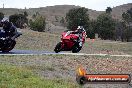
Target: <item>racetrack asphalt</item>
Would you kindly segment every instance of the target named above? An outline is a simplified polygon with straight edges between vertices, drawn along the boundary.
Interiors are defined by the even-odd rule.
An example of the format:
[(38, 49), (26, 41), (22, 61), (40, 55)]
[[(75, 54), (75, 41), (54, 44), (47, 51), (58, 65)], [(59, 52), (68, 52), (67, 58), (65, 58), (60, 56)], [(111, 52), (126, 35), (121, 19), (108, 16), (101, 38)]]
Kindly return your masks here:
[(119, 57), (132, 57), (132, 55), (116, 55), (104, 54), (100, 54), (102, 53), (98, 54), (91, 54), (81, 53), (77, 53), (63, 52), (56, 53), (53, 51), (44, 51), (30, 50), (23, 50), (13, 49), (13, 50), (7, 53), (0, 52), (0, 55), (74, 55), (87, 56), (106, 56)]

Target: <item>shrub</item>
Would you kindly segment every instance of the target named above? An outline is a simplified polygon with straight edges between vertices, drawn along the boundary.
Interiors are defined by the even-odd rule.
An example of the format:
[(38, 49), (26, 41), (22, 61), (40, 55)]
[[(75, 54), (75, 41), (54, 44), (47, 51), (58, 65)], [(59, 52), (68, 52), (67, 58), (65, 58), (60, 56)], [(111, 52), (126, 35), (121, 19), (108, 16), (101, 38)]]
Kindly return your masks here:
[(89, 24), (89, 15), (87, 13), (88, 9), (84, 8), (76, 8), (69, 10), (70, 11), (66, 14), (67, 28), (72, 30), (74, 28), (78, 26), (83, 26), (86, 30), (88, 28)]
[(45, 23), (45, 18), (41, 16), (37, 16), (34, 20), (30, 20), (30, 26), (31, 30), (37, 31), (40, 32), (44, 32), (45, 31), (46, 21)]
[(114, 35), (115, 27), (115, 23), (114, 19), (112, 19), (111, 15), (105, 13), (100, 15), (97, 17), (97, 24), (98, 30), (97, 30), (100, 38), (103, 39), (113, 39)]
[(16, 14), (9, 16), (10, 23), (11, 21), (15, 26), (19, 28), (23, 28), (23, 24), (26, 23), (27, 25), (28, 21), (28, 20), (24, 14)]
[(4, 17), (4, 15), (1, 11), (0, 13), (0, 19), (1, 21)]
[(75, 30), (77, 27), (78, 26), (83, 26), (86, 31), (88, 36), (87, 37), (91, 38), (95, 38), (95, 34), (93, 28), (94, 30), (92, 23), (93, 22), (90, 22), (89, 18), (89, 14), (87, 13), (88, 11), (88, 9), (81, 7), (83, 8), (76, 8), (69, 10), (70, 11), (66, 14), (67, 28), (71, 30)]

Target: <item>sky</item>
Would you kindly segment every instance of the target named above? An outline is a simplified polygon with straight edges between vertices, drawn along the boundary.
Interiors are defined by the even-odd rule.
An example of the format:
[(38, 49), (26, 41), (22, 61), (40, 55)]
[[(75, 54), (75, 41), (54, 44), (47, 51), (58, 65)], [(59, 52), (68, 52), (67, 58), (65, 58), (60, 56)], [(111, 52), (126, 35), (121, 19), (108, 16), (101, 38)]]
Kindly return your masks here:
[(84, 7), (95, 10), (99, 11), (103, 11), (108, 7), (112, 7), (113, 9), (113, 7), (129, 3), (132, 3), (132, 0), (0, 0), (0, 8), (3, 8), (3, 3), (4, 5), (4, 7), (7, 8), (26, 8), (24, 7), (29, 8), (33, 8), (44, 7), (48, 6), (61, 5), (74, 5)]

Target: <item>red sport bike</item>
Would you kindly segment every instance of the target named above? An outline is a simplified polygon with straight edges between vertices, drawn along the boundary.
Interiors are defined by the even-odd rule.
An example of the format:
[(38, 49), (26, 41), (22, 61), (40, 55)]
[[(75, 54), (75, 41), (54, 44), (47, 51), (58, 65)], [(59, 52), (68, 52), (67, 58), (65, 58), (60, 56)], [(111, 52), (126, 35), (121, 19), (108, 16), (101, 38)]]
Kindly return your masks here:
[(84, 43), (85, 43), (86, 33), (87, 32), (83, 32), (81, 33), (82, 35), (82, 40), (81, 38), (82, 42), (82, 46), (80, 48), (79, 44), (78, 39), (79, 41), (79, 35), (74, 33), (75, 32), (67, 31), (69, 32), (64, 32), (62, 33), (61, 42), (58, 43), (55, 48), (54, 51), (57, 53), (61, 51), (72, 51), (72, 53), (77, 53), (81, 50)]

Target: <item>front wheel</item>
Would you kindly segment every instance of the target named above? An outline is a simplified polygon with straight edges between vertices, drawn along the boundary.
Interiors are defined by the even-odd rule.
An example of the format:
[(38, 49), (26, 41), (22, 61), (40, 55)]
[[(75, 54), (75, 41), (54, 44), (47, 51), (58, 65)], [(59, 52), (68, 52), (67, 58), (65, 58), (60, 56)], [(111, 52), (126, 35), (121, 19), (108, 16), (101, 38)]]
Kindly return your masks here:
[(12, 40), (10, 40), (10, 43), (6, 46), (3, 48), (2, 47), (2, 52), (8, 52), (12, 50), (15, 46), (16, 45), (16, 41)]
[(61, 50), (61, 42), (59, 42), (56, 46), (54, 50), (56, 53), (60, 52)]

